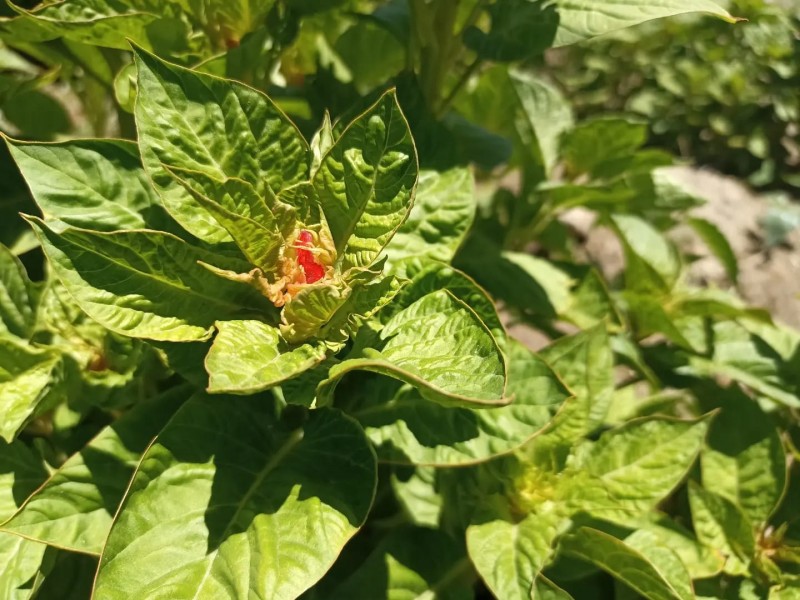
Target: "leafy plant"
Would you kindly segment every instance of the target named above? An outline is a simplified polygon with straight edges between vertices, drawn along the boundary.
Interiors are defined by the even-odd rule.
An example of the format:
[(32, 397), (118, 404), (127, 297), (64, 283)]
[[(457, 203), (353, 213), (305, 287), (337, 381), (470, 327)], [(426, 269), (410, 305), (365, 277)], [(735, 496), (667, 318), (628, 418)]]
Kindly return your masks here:
[[(624, 10), (609, 2), (411, 2), (111, 3), (67, 0), (24, 9), (3, 23), (5, 39), (20, 58), (45, 47), (66, 64), (64, 50), (114, 74), (96, 97), (114, 105), (118, 132), (137, 139), (49, 139), (9, 128), (5, 141), (36, 205), (10, 181), (35, 240), (12, 226), (0, 255), (0, 390), (6, 411), (0, 445), (0, 546), (8, 559), (0, 569), (4, 596), (26, 598), (368, 598), (399, 597), (597, 598), (790, 597), (798, 590), (795, 445), (800, 335), (736, 298), (737, 264), (716, 226), (686, 215), (700, 200), (679, 189), (660, 168), (672, 162), (668, 153), (646, 149), (647, 126), (622, 117), (577, 118), (561, 93), (537, 69), (545, 50), (655, 18), (699, 10), (734, 19), (709, 1), (631, 2)], [(586, 260), (565, 215), (578, 206), (615, 232), (625, 257), (620, 274), (609, 278)], [(726, 267), (731, 289), (698, 290), (686, 280), (686, 262), (668, 232), (688, 221)], [(66, 78), (35, 59), (15, 80), (51, 91), (51, 76), (78, 85), (86, 73)], [(508, 320), (535, 327), (547, 341), (535, 352), (506, 333)]]

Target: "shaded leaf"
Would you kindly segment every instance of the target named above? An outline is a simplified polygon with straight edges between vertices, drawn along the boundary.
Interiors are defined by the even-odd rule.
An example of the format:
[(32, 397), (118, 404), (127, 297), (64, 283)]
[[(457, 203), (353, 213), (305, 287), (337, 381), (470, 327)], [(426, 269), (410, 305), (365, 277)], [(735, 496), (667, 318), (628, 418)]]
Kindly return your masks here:
[(275, 405), (250, 399), (197, 396), (183, 406), (144, 455), (103, 552), (95, 592), (100, 598), (146, 598), (167, 591), (171, 597), (243, 598), (251, 595), (279, 599), (296, 597), (313, 584), (327, 571), (344, 545), (364, 522), (375, 492), (376, 480), (375, 458), (361, 429), (350, 419), (331, 409), (313, 410), (301, 426), (275, 417)]
[(102, 549), (113, 519), (142, 454), (151, 441), (191, 392), (189, 386), (182, 386), (137, 405), (120, 419), (102, 430), (87, 446), (69, 458), (25, 503), (16, 514), (2, 525), (2, 529), (51, 545), (77, 552), (99, 554)]

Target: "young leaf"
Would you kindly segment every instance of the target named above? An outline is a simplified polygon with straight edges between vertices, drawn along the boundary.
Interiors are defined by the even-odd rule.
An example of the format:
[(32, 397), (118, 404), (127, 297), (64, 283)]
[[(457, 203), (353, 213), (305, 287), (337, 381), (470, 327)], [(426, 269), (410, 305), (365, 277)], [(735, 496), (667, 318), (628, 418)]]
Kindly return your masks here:
[(208, 391), (212, 393), (226, 393), (249, 394), (264, 390), (279, 384), (317, 365), (325, 359), (327, 349), (323, 342), (304, 343), (293, 347), (283, 340), (277, 328), (258, 321), (246, 321), (221, 321), (216, 323), (218, 333), (205, 360), (205, 366), (209, 376)]
[(376, 448), (381, 461), (422, 465), (449, 466), (473, 464), (511, 451), (521, 446), (542, 430), (570, 394), (547, 364), (518, 342), (510, 341), (506, 348), (509, 362), (507, 394), (514, 399), (513, 404), (488, 410), (475, 410), (467, 408), (450, 408), (425, 400), (415, 388), (406, 385), (389, 398), (377, 393), (366, 394), (368, 401), (352, 413), (360, 422)]
[(309, 177), (311, 153), (307, 143), (297, 129), (271, 100), (259, 92), (242, 84), (202, 74), (170, 64), (142, 51), (136, 51), (135, 58), (138, 70), (138, 92), (135, 111), (141, 152), (145, 168), (162, 197), (165, 207), (179, 223), (196, 236), (210, 242), (229, 240), (228, 232), (181, 186), (174, 181), (164, 166), (200, 172), (220, 181), (235, 177), (247, 182), (262, 196), (273, 195)]
[(576, 441), (601, 425), (613, 397), (614, 384), (613, 367), (613, 356), (607, 332), (603, 325), (597, 325), (591, 329), (574, 335), (561, 338), (542, 350), (540, 354), (553, 368), (576, 397), (576, 401), (569, 404), (558, 418), (553, 435), (568, 441)]
[(474, 218), (475, 200), (474, 180), (469, 168), (456, 168), (445, 172), (421, 171), (413, 207), (406, 222), (402, 225), (385, 250), (390, 262), (394, 263), (400, 259), (427, 257), (449, 263), (470, 227)]
[(555, 553), (554, 542), (568, 522), (562, 514), (553, 511), (540, 513), (532, 512), (518, 520), (507, 518), (499, 514), (493, 515), (488, 512), (479, 513), (466, 530), (468, 554), (481, 577), (496, 597), (511, 600), (529, 600), (533, 598), (537, 579), (543, 567), (549, 563)]
[(331, 369), (327, 380), (323, 381), (318, 391), (320, 399), (330, 400), (335, 386), (344, 375), (353, 370), (367, 370), (399, 379), (417, 387), (426, 399), (448, 406), (483, 407), (502, 406), (510, 401), (505, 396), (506, 370), (505, 361), (494, 338), (474, 312), (448, 292), (443, 290), (427, 295), (390, 319), (381, 332), (384, 345), (380, 350), (366, 349), (362, 357), (345, 360)]
[(611, 217), (611, 221), (624, 247), (626, 259), (625, 281), (628, 289), (647, 292), (669, 292), (675, 284), (681, 271), (681, 264), (676, 248), (658, 230), (642, 218), (631, 215), (618, 214)]
[(756, 541), (752, 525), (744, 514), (735, 505), (725, 498), (705, 489), (690, 481), (689, 486), (689, 501), (692, 517), (692, 523), (699, 541), (722, 553), (726, 557), (725, 572), (734, 576), (748, 573), (748, 565), (756, 550)]
[(707, 488), (726, 498), (738, 506), (756, 527), (765, 524), (781, 498), (786, 484), (786, 457), (779, 433), (769, 417), (756, 402), (738, 390), (734, 389), (719, 394), (721, 411), (714, 420), (709, 435), (708, 446), (701, 456), (703, 480)]
[(143, 169), (136, 143), (119, 140), (77, 140), (55, 143), (27, 143), (6, 139), (11, 153), (26, 180), (37, 203), (45, 217), (59, 219), (73, 226), (105, 231), (146, 228), (161, 228), (165, 220), (158, 196), (152, 187)]
[(61, 365), (61, 355), (54, 351), (34, 348), (15, 338), (0, 335), (0, 396), (3, 402), (3, 420), (0, 426), (0, 437), (11, 443), (27, 424), (39, 414), (52, 407), (55, 398), (49, 392), (58, 384), (58, 370)]
[[(252, 288), (221, 279), (199, 265), (198, 261), (219, 263), (220, 258), (192, 246), (180, 239), (167, 233), (143, 230), (102, 233), (60, 226), (54, 228), (34, 217), (28, 217), (55, 272), (84, 311), (92, 318), (113, 331), (126, 335), (164, 341), (191, 341), (208, 339), (216, 320), (233, 316), (248, 304), (258, 306), (267, 304)], [(246, 271), (246, 265), (238, 265), (237, 271)]]
[(472, 583), (472, 568), (462, 549), (452, 538), (438, 530), (418, 528), (401, 528), (393, 531), (381, 541), (353, 574), (327, 596), (331, 600), (350, 600), (356, 598), (383, 598), (404, 597), (423, 598), (431, 593), (443, 600), (469, 600), (473, 598)]
[(191, 392), (189, 386), (179, 386), (138, 405), (113, 424), (102, 430), (87, 446), (71, 457), (37, 490), (11, 518), (3, 523), (2, 530), (18, 534), (27, 538), (74, 551), (99, 555), (109, 531), (111, 524), (139, 460), (147, 446)]
[[(587, 527), (581, 527), (575, 532), (564, 537), (559, 548), (567, 555), (581, 559), (597, 566), (604, 570), (650, 600), (692, 600), (694, 596), (689, 578), (685, 570), (681, 572), (679, 559), (672, 553), (668, 562), (653, 563), (641, 553), (617, 539), (598, 530)], [(663, 555), (659, 553), (659, 558), (664, 559)]]
[(184, 170), (174, 167), (164, 167), (175, 179), (228, 233), (251, 264), (266, 273), (276, 272), (280, 266), (281, 251), (285, 242), (284, 236), (292, 232), (287, 230), (283, 232), (275, 215), (251, 185), (241, 179), (229, 178), (222, 180), (217, 180), (201, 172)]
[(302, 594), (328, 570), (344, 545), (364, 522), (376, 489), (375, 457), (358, 424), (333, 409), (312, 410), (301, 426), (277, 419), (273, 403), (233, 397), (223, 399), (198, 395), (183, 406), (144, 455), (103, 551), (95, 592), (99, 598), (145, 598), (168, 592), (171, 597), (243, 598), (248, 596), (289, 600)]
[(406, 218), (412, 206), (418, 174), (417, 155), (408, 125), (401, 111), (394, 92), (388, 92), (374, 105), (350, 124), (338, 138), (323, 159), (312, 181), (332, 234), (343, 273), (351, 267), (366, 267), (372, 263)]
[(4, 246), (0, 244), (0, 331), (6, 330), (11, 334), (23, 339), (31, 338), (36, 322), (40, 292), (38, 287), (31, 282), (21, 262)]

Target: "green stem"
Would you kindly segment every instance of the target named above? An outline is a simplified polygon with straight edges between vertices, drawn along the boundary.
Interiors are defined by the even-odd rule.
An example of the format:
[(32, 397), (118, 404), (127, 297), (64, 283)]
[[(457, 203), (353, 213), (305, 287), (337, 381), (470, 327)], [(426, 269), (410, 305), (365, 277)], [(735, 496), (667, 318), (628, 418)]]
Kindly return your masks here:
[(463, 71), (460, 77), (448, 94), (435, 111), (436, 116), (440, 117), (444, 115), (453, 103), (460, 92), (470, 79), (482, 63), (482, 59), (480, 57), (476, 57), (474, 61)]

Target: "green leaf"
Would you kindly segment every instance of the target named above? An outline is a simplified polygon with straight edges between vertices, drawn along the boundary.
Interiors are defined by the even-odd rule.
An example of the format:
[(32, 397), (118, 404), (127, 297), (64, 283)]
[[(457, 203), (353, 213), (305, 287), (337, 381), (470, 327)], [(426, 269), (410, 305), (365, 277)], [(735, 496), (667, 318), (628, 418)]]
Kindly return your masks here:
[(43, 461), (35, 455), (33, 451), (21, 441), (17, 440), (9, 443), (0, 440), (0, 522), (4, 521), (13, 515), (17, 509), (47, 478), (47, 473)]
[(395, 300), (383, 314), (390, 316), (430, 293), (444, 289), (469, 306), (485, 324), (500, 345), (506, 338), (506, 332), (499, 316), (494, 302), (482, 288), (469, 276), (445, 263), (428, 259), (408, 258), (394, 265), (394, 271), (400, 276), (410, 280), (402, 289)]
[(708, 0), (662, 0), (656, 3), (649, 0), (629, 0), (622, 6), (614, 0), (552, 0), (556, 8), (558, 27), (552, 46), (561, 46), (574, 43), (654, 19), (694, 12), (702, 12), (719, 17), (732, 23), (736, 20), (715, 2)]
[(504, 359), (493, 336), (473, 311), (447, 291), (442, 290), (427, 295), (391, 318), (381, 331), (382, 349), (365, 349), (362, 357), (345, 360), (331, 369), (327, 380), (323, 381), (318, 391), (318, 398), (329, 401), (340, 378), (352, 370), (366, 370), (393, 377), (417, 387), (426, 399), (448, 406), (485, 407), (500, 406), (510, 402), (505, 396), (506, 367)]
[(205, 360), (205, 366), (209, 376), (208, 391), (212, 393), (226, 393), (249, 394), (264, 390), (279, 384), (321, 363), (326, 358), (326, 346), (320, 342), (292, 346), (282, 339), (277, 328), (259, 321), (222, 321), (216, 323), (218, 333)]
[(385, 250), (390, 262), (411, 257), (427, 257), (445, 262), (450, 261), (463, 240), (473, 221), (476, 201), (473, 176), (468, 168), (455, 168), (441, 173), (434, 171), (421, 171), (415, 199), (407, 221), (402, 225)]
[(694, 596), (686, 571), (680, 572), (681, 564), (676, 555), (659, 552), (645, 551), (651, 556), (662, 560), (667, 556), (671, 556), (668, 561), (655, 564), (645, 555), (621, 541), (601, 531), (587, 527), (582, 527), (561, 539), (560, 548), (565, 554), (588, 562), (604, 570), (649, 600), (692, 600)]
[(28, 217), (55, 272), (83, 310), (92, 318), (113, 331), (126, 335), (164, 341), (189, 341), (209, 339), (214, 321), (235, 315), (248, 305), (267, 304), (254, 289), (218, 277), (199, 265), (198, 261), (220, 263), (220, 257), (198, 249), (167, 233), (146, 230), (103, 233), (61, 226), (49, 226), (39, 219)]
[(245, 85), (202, 74), (166, 63), (147, 53), (136, 51), (135, 58), (138, 70), (138, 92), (135, 111), (141, 151), (145, 168), (162, 197), (165, 207), (180, 224), (196, 236), (211, 243), (229, 240), (228, 232), (181, 186), (174, 181), (164, 166), (200, 172), (219, 181), (237, 178), (249, 183), (260, 196), (276, 195), (285, 188), (308, 179), (312, 153), (299, 131), (268, 97)]
[(415, 388), (406, 385), (391, 397), (376, 393), (365, 394), (367, 401), (351, 412), (359, 421), (377, 449), (379, 460), (384, 462), (442, 466), (450, 466), (471, 464), (510, 452), (524, 444), (543, 429), (570, 394), (546, 363), (517, 342), (509, 341), (507, 348), (509, 367), (507, 394), (514, 399), (513, 404), (488, 410), (475, 410), (467, 408), (450, 408), (425, 400)]
[(3, 420), (0, 426), (0, 437), (11, 443), (15, 438), (33, 418), (52, 407), (53, 402), (57, 399), (49, 392), (57, 386), (59, 371), (61, 364), (61, 356), (52, 350), (38, 349), (11, 338), (0, 335), (0, 396), (3, 402)]
[(603, 325), (598, 325), (590, 329), (571, 336), (563, 337), (542, 350), (540, 354), (561, 378), (576, 397), (576, 401), (569, 403), (558, 419), (554, 435), (566, 441), (576, 441), (602, 424), (613, 397), (614, 386), (613, 355), (607, 331)]
[(312, 182), (319, 195), (319, 200), (332, 234), (342, 272), (354, 267), (369, 267), (405, 220), (412, 206), (418, 174), (417, 154), (408, 124), (399, 106), (394, 92), (390, 91), (346, 128), (322, 160)]
[(712, 327), (713, 354), (710, 358), (703, 356), (690, 356), (686, 358), (687, 364), (678, 368), (679, 373), (701, 377), (726, 377), (743, 384), (779, 403), (791, 407), (800, 407), (798, 393), (800, 382), (791, 357), (786, 361), (779, 348), (773, 347), (769, 336), (782, 336), (781, 328), (770, 325), (756, 328), (742, 325), (743, 320), (739, 318), (739, 322), (729, 321), (714, 323)]
[(26, 143), (6, 139), (11, 153), (31, 189), (33, 196), (45, 217), (59, 219), (73, 226), (106, 231), (152, 227), (157, 228), (164, 223), (166, 216), (162, 214), (158, 196), (147, 178), (135, 143), (121, 140), (77, 140), (55, 143)]
[(495, 597), (511, 600), (529, 600), (533, 598), (537, 578), (542, 570), (550, 561), (555, 552), (554, 542), (567, 523), (563, 515), (552, 511), (540, 513), (533, 512), (515, 520), (488, 512), (480, 513), (467, 528), (467, 545), (469, 555), (479, 574)]
[(719, 395), (720, 411), (713, 422), (708, 439), (708, 446), (701, 456), (703, 480), (707, 488), (738, 505), (751, 523), (757, 526), (765, 524), (784, 493), (787, 477), (786, 457), (781, 439), (772, 421), (756, 402), (737, 389)]
[(571, 172), (579, 174), (585, 173), (601, 179), (608, 165), (620, 160), (631, 157), (647, 140), (647, 124), (621, 118), (603, 117), (583, 121), (565, 134), (561, 142), (561, 153)]
[(464, 43), (482, 59), (503, 62), (534, 59), (552, 45), (556, 32), (559, 18), (555, 7), (540, 1), (518, 0), (507, 0), (491, 4), (486, 9), (491, 19), (491, 26), (487, 33), (474, 26), (467, 29), (464, 34)]
[(178, 183), (191, 194), (192, 198), (210, 214), (228, 233), (251, 264), (259, 268), (265, 273), (278, 272), (282, 252), (285, 242), (284, 233), (287, 237), (290, 231), (282, 230), (274, 214), (251, 185), (240, 179), (229, 178), (219, 181), (203, 173), (170, 167), (165, 167)]
[(400, 528), (393, 531), (379, 543), (354, 573), (326, 597), (332, 600), (348, 600), (356, 598), (422, 598), (432, 595), (441, 600), (469, 600), (474, 597), (471, 566), (462, 549), (452, 538), (438, 530), (419, 528)]
[(364, 522), (377, 487), (375, 456), (357, 423), (333, 409), (314, 409), (301, 425), (277, 418), (274, 403), (232, 397), (224, 399), (199, 395), (184, 405), (145, 453), (103, 551), (95, 592), (101, 598), (149, 598), (167, 592), (170, 597), (238, 598), (253, 597), (294, 599), (324, 575), (348, 540)]
[(636, 542), (632, 545), (638, 549), (646, 547), (657, 547), (669, 549), (679, 557), (692, 579), (709, 578), (719, 574), (722, 570), (725, 561), (720, 553), (702, 544), (688, 531), (666, 518), (654, 523), (643, 523), (638, 530), (626, 539), (626, 543), (631, 543), (631, 538), (635, 536)]
[(416, 525), (438, 529), (444, 508), (444, 499), (437, 491), (436, 486), (438, 469), (431, 467), (418, 467), (411, 469), (407, 467), (396, 467), (392, 475), (391, 485), (399, 503), (409, 518), (410, 522)]
[(2, 525), (2, 529), (30, 539), (73, 551), (99, 555), (109, 531), (112, 521), (142, 454), (152, 440), (192, 391), (188, 386), (181, 386), (152, 398), (136, 406), (117, 421), (105, 428), (81, 450), (69, 458), (24, 504), (16, 514)]
[(559, 152), (561, 136), (573, 127), (574, 119), (571, 107), (564, 96), (553, 86), (541, 78), (525, 71), (513, 71), (510, 78), (520, 106), (520, 115), (516, 123), (516, 129), (527, 149), (535, 155), (530, 158), (542, 166), (545, 174), (551, 174), (560, 157)]
[(15, 535), (0, 532), (0, 597), (12, 600), (23, 600), (30, 597), (30, 589), (27, 589), (29, 583), (36, 575), (40, 568), (46, 547), (45, 545), (30, 541)]
[(687, 219), (687, 223), (705, 243), (714, 255), (718, 258), (725, 270), (728, 277), (733, 284), (737, 284), (739, 272), (738, 260), (728, 240), (715, 224), (705, 219), (692, 217)]
[(689, 486), (689, 503), (691, 510), (693, 526), (699, 541), (720, 552), (726, 557), (725, 572), (734, 575), (747, 574), (748, 565), (756, 550), (756, 540), (754, 536), (753, 527), (741, 510), (724, 497), (707, 490), (690, 481)]
[(618, 214), (611, 216), (611, 221), (623, 245), (626, 259), (625, 281), (628, 289), (648, 293), (670, 291), (677, 281), (681, 270), (680, 258), (674, 246), (652, 225), (640, 217), (629, 215)]
[(632, 421), (621, 427), (603, 434), (597, 442), (573, 458), (570, 470), (578, 474), (566, 491), (566, 501), (576, 510), (584, 510), (602, 518), (625, 521), (629, 514), (645, 512), (670, 493), (685, 476), (701, 450), (709, 425), (708, 418), (697, 421), (684, 421), (665, 418), (651, 418)]
[(31, 338), (36, 322), (40, 292), (39, 288), (31, 282), (21, 262), (12, 253), (9, 249), (0, 244), (0, 331), (6, 330), (11, 334), (24, 339)]

